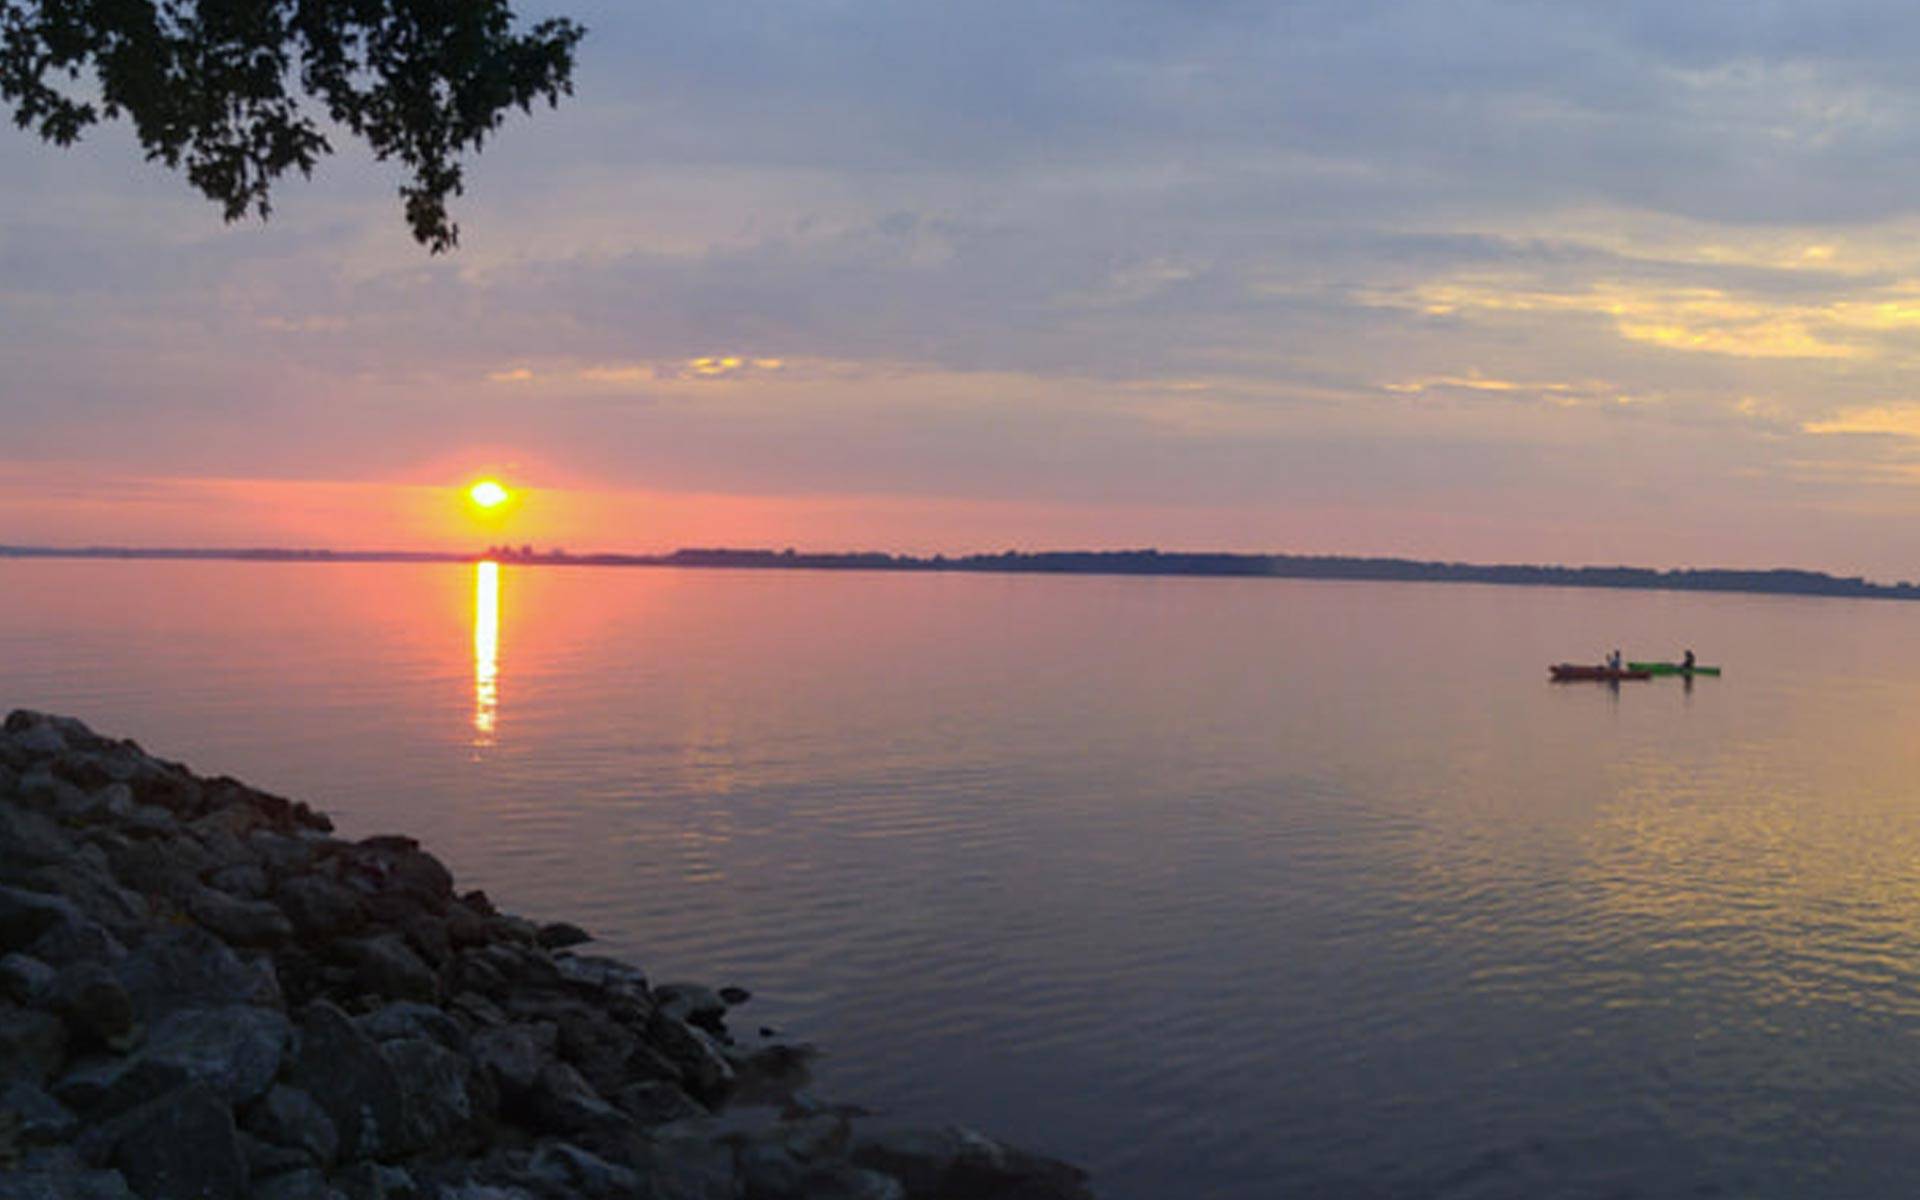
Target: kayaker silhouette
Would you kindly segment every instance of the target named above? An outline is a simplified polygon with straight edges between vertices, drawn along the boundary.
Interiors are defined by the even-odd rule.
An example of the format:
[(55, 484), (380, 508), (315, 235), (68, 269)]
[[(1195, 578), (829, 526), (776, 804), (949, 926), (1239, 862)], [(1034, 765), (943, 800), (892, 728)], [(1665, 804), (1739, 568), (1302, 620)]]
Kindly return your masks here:
[(1687, 649), (1684, 653), (1682, 664), (1682, 669), (1686, 671), (1690, 672), (1694, 669), (1696, 660), (1695, 653), (1691, 649)]
[(1618, 671), (1622, 669), (1622, 652), (1616, 648), (1607, 656), (1606, 663), (1607, 667), (1611, 670)]

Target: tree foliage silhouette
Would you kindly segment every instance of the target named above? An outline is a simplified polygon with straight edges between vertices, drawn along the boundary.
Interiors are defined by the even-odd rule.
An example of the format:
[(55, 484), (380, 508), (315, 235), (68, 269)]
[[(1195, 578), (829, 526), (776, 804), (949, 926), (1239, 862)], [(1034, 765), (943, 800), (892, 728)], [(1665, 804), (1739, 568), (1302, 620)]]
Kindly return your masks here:
[(15, 124), (58, 146), (70, 145), (98, 120), (128, 117), (148, 158), (184, 172), (190, 184), (222, 207), (227, 220), (270, 213), (270, 189), (292, 168), (306, 176), (332, 148), (324, 121), (363, 140), (381, 161), (398, 160), (411, 174), (400, 190), (411, 234), (435, 254), (450, 249), (459, 237), (446, 203), (463, 192), (462, 155), (478, 150), (514, 107), (529, 113), (537, 99), (556, 105), (571, 89), (574, 51), (585, 30), (565, 18), (546, 19), (519, 33), (507, 0), (0, 0), (0, 99), (11, 106)]

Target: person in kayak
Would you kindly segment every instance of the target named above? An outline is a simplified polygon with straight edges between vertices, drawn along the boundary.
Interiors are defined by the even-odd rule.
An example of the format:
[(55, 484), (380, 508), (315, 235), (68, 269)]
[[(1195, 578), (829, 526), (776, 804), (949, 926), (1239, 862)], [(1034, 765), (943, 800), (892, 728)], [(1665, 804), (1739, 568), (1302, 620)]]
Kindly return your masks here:
[(1623, 669), (1622, 652), (1616, 648), (1606, 657), (1605, 664), (1607, 668), (1614, 671), (1618, 671)]
[(1695, 653), (1690, 649), (1685, 650), (1681, 666), (1683, 670), (1690, 672), (1694, 669), (1696, 661)]

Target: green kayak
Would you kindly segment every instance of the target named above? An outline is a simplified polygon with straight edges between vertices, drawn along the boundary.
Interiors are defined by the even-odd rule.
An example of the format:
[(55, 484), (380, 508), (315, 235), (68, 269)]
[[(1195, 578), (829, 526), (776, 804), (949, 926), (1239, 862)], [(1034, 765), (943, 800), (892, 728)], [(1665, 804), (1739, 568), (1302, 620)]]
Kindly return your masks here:
[(1697, 665), (1690, 669), (1677, 662), (1629, 662), (1628, 668), (1635, 671), (1645, 671), (1655, 675), (1674, 675), (1721, 676), (1721, 667)]

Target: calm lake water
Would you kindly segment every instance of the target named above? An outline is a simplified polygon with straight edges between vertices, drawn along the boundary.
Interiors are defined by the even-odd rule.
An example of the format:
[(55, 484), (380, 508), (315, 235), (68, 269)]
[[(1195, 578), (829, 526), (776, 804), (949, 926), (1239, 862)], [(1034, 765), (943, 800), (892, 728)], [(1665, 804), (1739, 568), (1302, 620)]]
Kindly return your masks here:
[[(915, 1117), (957, 1120), (1090, 1166), (1102, 1197), (1887, 1197), (1920, 1188), (1920, 605), (1854, 601), (1334, 582), (428, 566), (0, 561), (0, 704), (66, 711), (168, 757), (318, 803), (352, 835), (408, 831), (513, 910), (583, 923), (656, 978), (743, 984), (757, 995), (736, 1019), (820, 1043), (820, 1093)], [(1722, 680), (1550, 686), (1544, 666), (1619, 645), (1632, 657), (1675, 656), (1688, 644), (1728, 669)]]

